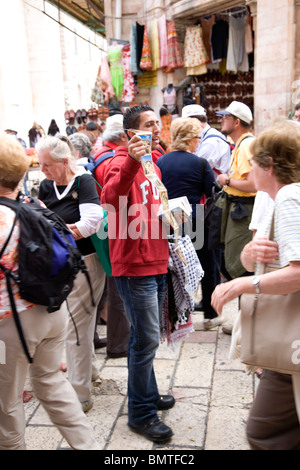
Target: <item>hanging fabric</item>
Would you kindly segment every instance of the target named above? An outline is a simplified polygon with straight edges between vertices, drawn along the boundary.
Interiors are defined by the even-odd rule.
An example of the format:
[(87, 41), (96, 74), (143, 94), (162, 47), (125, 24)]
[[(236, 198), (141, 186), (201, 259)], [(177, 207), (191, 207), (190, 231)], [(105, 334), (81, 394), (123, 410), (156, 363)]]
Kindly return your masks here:
[(229, 33), (229, 27), (228, 22), (222, 19), (218, 19), (212, 27), (210, 42), (211, 44), (211, 49), (212, 61), (213, 63), (220, 62), (227, 57), (227, 48)]
[(204, 46), (202, 29), (198, 24), (197, 26), (187, 27), (184, 44), (184, 65), (187, 69), (186, 74), (189, 75), (199, 75), (207, 73), (207, 69), (206, 65), (209, 60), (208, 55)]
[(164, 13), (157, 21), (158, 31), (159, 36), (160, 56), (160, 68), (164, 68), (168, 66), (168, 56), (167, 52), (168, 48), (167, 41), (167, 32), (166, 17)]
[(171, 72), (178, 68), (182, 68), (184, 65), (182, 58), (177, 40), (177, 36), (174, 19), (170, 21), (167, 21), (167, 43), (168, 57), (168, 61), (167, 72)]
[(157, 71), (151, 71), (146, 71), (141, 75), (137, 77), (138, 87), (139, 88), (147, 88), (156, 87), (158, 83), (157, 78)]
[(124, 45), (122, 53), (122, 64), (124, 77), (124, 81), (122, 99), (123, 102), (130, 103), (134, 101), (134, 78), (132, 73), (130, 69), (131, 57), (131, 44), (126, 44), (128, 45)]
[(112, 84), (111, 75), (107, 55), (104, 55), (102, 59), (100, 71), (100, 78), (103, 82), (107, 84), (107, 87), (103, 91), (104, 103), (108, 103), (111, 98), (115, 95), (114, 90)]
[(251, 17), (249, 14), (246, 22), (245, 29), (245, 50), (247, 54), (249, 54), (253, 53), (254, 47), (253, 43), (252, 26), (251, 21)]
[(109, 47), (108, 52), (108, 57), (110, 64), (111, 79), (114, 91), (116, 96), (118, 100), (121, 100), (123, 91), (124, 77), (122, 65), (121, 61), (122, 57), (122, 48), (124, 47), (116, 43)]
[(144, 28), (143, 45), (141, 58), (139, 66), (142, 71), (151, 71), (152, 69), (152, 63), (150, 47), (149, 39), (148, 34), (147, 25), (145, 25)]
[(137, 58), (137, 27), (136, 23), (132, 23), (131, 25), (130, 44), (131, 48), (130, 63), (130, 70), (133, 75), (138, 75), (142, 74), (142, 73), (138, 65)]
[(228, 71), (232, 71), (236, 73), (238, 71), (245, 72), (249, 72), (249, 63), (248, 56), (245, 49), (245, 29), (246, 21), (248, 21), (247, 16), (239, 17), (229, 16), (229, 38), (227, 58), (226, 67)]
[(156, 70), (160, 68), (160, 50), (159, 37), (157, 20), (155, 19), (154, 19), (150, 21), (148, 26), (149, 30), (149, 37), (150, 47), (152, 62), (152, 70)]
[(211, 15), (213, 16), (205, 17), (201, 18), (201, 27), (202, 29), (204, 46), (208, 56), (208, 62), (212, 62), (211, 51), (211, 47), (210, 40), (211, 38), (212, 28), (215, 23), (215, 15)]
[(142, 55), (143, 44), (144, 32), (144, 25), (140, 25), (140, 24), (136, 22), (136, 60), (138, 68), (140, 72), (139, 75), (140, 75), (143, 73), (140, 68), (140, 63)]

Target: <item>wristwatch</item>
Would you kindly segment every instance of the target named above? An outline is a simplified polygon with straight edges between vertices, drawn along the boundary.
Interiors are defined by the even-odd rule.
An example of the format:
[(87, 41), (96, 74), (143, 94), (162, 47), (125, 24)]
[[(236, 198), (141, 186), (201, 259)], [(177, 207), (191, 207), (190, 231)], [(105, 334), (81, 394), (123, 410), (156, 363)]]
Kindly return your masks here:
[(225, 182), (225, 183), (228, 187), (230, 184), (230, 177), (227, 177), (226, 181)]
[(259, 294), (261, 293), (261, 291), (259, 287), (260, 280), (259, 276), (256, 276), (256, 274), (253, 278), (252, 283), (255, 287), (256, 293)]

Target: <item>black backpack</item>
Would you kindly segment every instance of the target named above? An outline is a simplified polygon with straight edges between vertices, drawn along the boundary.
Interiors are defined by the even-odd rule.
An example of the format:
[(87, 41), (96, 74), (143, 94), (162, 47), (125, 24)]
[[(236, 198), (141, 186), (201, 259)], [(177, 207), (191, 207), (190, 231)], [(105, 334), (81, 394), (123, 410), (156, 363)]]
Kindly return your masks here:
[[(43, 207), (37, 199), (29, 198), (29, 202), (25, 202), (19, 193), (17, 200), (0, 197), (0, 203), (14, 210), (16, 214), (10, 233), (0, 252), (0, 268), (5, 274), (8, 291), (13, 315), (24, 350), (29, 362), (33, 362), (27, 347), (22, 330), (11, 287), (11, 280), (18, 284), (21, 297), (26, 300), (35, 304), (46, 306), (49, 313), (57, 311), (67, 298), (73, 287), (74, 281), (79, 271), (84, 272), (91, 288), (90, 278), (82, 256), (78, 249), (71, 233), (64, 222), (58, 215), (47, 208)], [(20, 229), (20, 236), (18, 244), (18, 257), (19, 269), (17, 274), (8, 269), (1, 263), (1, 259), (11, 237), (17, 220), (19, 221)]]

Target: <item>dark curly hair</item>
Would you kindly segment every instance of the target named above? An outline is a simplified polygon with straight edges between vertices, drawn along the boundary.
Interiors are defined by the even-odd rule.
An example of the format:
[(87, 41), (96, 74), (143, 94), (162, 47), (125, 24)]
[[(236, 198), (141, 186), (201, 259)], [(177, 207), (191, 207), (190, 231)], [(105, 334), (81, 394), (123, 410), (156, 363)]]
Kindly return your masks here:
[(155, 111), (148, 105), (144, 104), (142, 105), (138, 105), (128, 109), (125, 113), (124, 116), (123, 122), (123, 126), (126, 131), (129, 129), (139, 129), (140, 121), (140, 114), (147, 111)]

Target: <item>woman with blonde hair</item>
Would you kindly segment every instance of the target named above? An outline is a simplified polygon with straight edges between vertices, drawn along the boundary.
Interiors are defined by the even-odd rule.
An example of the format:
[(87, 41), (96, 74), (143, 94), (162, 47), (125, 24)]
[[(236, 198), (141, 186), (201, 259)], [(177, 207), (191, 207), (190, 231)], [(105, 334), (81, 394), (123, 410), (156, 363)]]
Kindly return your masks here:
[[(0, 270), (0, 354), (0, 380), (0, 450), (22, 450), (26, 449), (25, 440), (25, 431), (26, 427), (22, 396), (28, 371), (35, 395), (47, 412), (50, 418), (73, 449), (81, 450), (100, 449), (96, 441), (91, 427), (83, 412), (77, 397), (70, 383), (59, 370), (63, 351), (68, 318), (64, 308), (49, 314), (46, 306), (36, 305), (21, 298), (18, 284), (12, 283), (12, 290), (28, 348), (33, 359), (33, 363), (29, 364), (18, 335), (11, 308), (4, 271)], [(12, 199), (17, 198), (21, 181), (28, 168), (29, 160), (22, 146), (13, 137), (0, 137), (0, 197)], [(18, 263), (20, 228), (18, 221), (1, 258), (1, 264), (6, 268), (18, 274)], [(1, 251), (11, 230), (15, 217), (15, 212), (9, 208), (0, 204), (0, 251)], [(24, 196), (24, 205), (29, 200)]]
[(168, 193), (170, 199), (183, 196), (187, 197), (193, 209), (192, 216), (192, 228), (193, 234), (202, 234), (202, 241), (197, 235), (194, 241), (197, 254), (205, 274), (201, 281), (202, 287), (202, 301), (204, 313), (204, 320), (203, 324), (205, 329), (210, 329), (222, 323), (222, 318), (219, 318), (217, 314), (211, 306), (211, 295), (219, 281), (219, 275), (214, 251), (207, 249), (207, 235), (206, 230), (203, 226), (203, 219), (201, 219), (200, 202), (203, 195), (207, 197), (211, 195), (212, 188), (214, 184), (214, 177), (213, 172), (208, 162), (194, 153), (199, 143), (202, 129), (200, 122), (194, 118), (176, 118), (171, 125), (171, 152), (164, 155), (157, 161), (157, 165), (160, 169), (162, 174), (162, 182), (166, 186)]
[[(254, 239), (245, 246), (241, 254), (242, 263), (249, 272), (255, 272), (255, 276), (248, 276), (234, 279), (217, 287), (212, 297), (212, 303), (218, 313), (222, 313), (223, 305), (244, 293), (283, 294), (290, 294), (300, 290), (300, 125), (292, 121), (284, 121), (261, 133), (250, 146), (253, 157), (253, 174), (257, 190), (264, 191), (273, 199), (275, 208), (271, 205), (255, 235)], [(300, 450), (300, 429), (299, 425), (300, 409), (300, 396), (299, 381), (295, 381), (294, 376), (264, 369), (260, 381), (247, 424), (247, 435), (251, 448), (255, 450)], [(272, 241), (268, 237), (274, 216), (274, 236)], [(260, 274), (260, 263), (266, 265), (266, 273)], [(274, 315), (281, 313), (274, 308)]]

